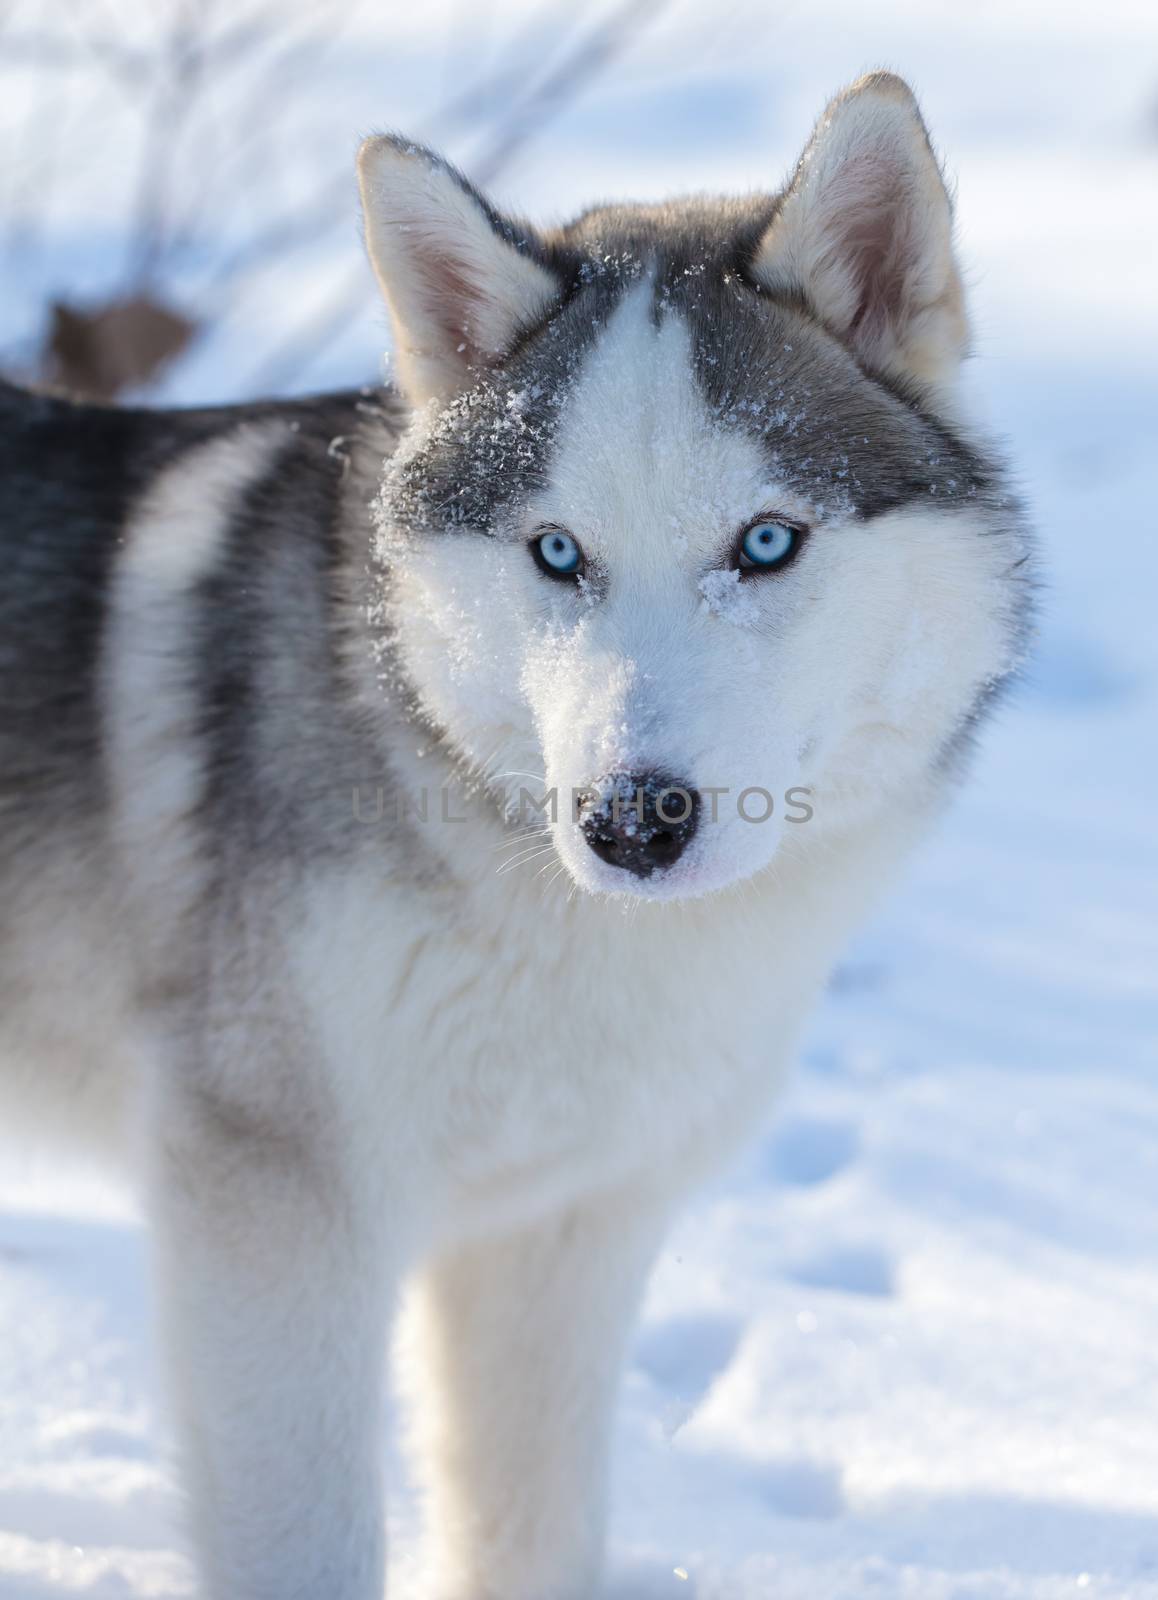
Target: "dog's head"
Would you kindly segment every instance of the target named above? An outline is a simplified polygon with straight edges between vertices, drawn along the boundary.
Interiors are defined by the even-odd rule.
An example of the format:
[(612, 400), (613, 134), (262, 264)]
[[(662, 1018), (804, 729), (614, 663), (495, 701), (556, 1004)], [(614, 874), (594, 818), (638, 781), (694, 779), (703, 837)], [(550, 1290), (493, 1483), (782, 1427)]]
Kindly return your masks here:
[(383, 480), (379, 538), (395, 652), (423, 710), (453, 748), (530, 820), (545, 791), (554, 793), (553, 844), (579, 886), (657, 898), (696, 895), (752, 875), (770, 863), (788, 827), (846, 828), (931, 780), (1016, 656), (1024, 538), (993, 465), (956, 422), (955, 382), (967, 334), (947, 193), (912, 94), (897, 78), (876, 74), (832, 102), (780, 196), (601, 207), (548, 234), (498, 215), (459, 174), (426, 150), (391, 137), (367, 143), (360, 172), (370, 253), (394, 323), (397, 371), (414, 419)]

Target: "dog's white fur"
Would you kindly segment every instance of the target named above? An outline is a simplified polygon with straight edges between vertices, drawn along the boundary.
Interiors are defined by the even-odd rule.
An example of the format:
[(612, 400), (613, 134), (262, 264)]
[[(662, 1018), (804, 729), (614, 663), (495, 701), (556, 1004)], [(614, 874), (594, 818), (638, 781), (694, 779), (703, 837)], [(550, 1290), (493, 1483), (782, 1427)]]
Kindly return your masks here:
[[(122, 852), (131, 869), (120, 899), (74, 908), (75, 879), (28, 917), (27, 969), (60, 959), (60, 927), (88, 914), (88, 991), (103, 997), (98, 1081), (144, 1125), (163, 1325), (206, 1592), (218, 1600), (375, 1600), (381, 1581), (380, 1365), (398, 1284), (413, 1279), (404, 1371), (417, 1398), (416, 1442), (430, 1501), (430, 1594), (440, 1600), (589, 1600), (599, 1581), (606, 1445), (619, 1367), (648, 1268), (674, 1207), (754, 1126), (784, 1075), (796, 1033), (842, 940), (938, 804), (930, 756), (1011, 660), (1001, 576), (1011, 553), (964, 512), (899, 511), (859, 538), (834, 519), (804, 550), (790, 584), (703, 581), (744, 518), (789, 498), (750, 441), (714, 421), (696, 387), (683, 325), (650, 320), (644, 284), (624, 299), (568, 396), (549, 485), (521, 522), (487, 538), (397, 539), (389, 604), (403, 669), (458, 757), (516, 791), (525, 777), (567, 790), (612, 770), (662, 768), (735, 793), (766, 776), (811, 790), (816, 814), (806, 826), (745, 823), (728, 797), (675, 868), (632, 884), (585, 848), (564, 806), (548, 840), (568, 877), (553, 888), (532, 869), (496, 873), (496, 821), (480, 810), (437, 835), (446, 875), (437, 883), (362, 859), (254, 890), (207, 961), (208, 984), (195, 1003), (166, 989), (202, 872), (185, 820), (192, 799), (187, 690), (169, 650), (194, 586), (217, 557), (225, 505), (264, 469), (272, 445), (260, 426), (172, 467), (153, 487), (126, 535), (105, 692)], [(480, 223), (451, 178), (373, 146), (363, 163), (370, 249), (398, 326), (403, 373), (419, 406), (454, 391), (464, 357), (495, 350), (542, 307), (546, 276)], [(833, 117), (842, 145), (812, 154), (762, 256), (770, 281), (788, 255), (838, 321), (849, 314), (827, 169), (860, 184), (851, 145), (923, 175), (924, 131), (891, 89)], [(872, 323), (891, 360), (946, 381), (961, 346), (958, 322), (929, 311), (954, 291), (947, 237), (918, 194), (908, 306), (898, 324)], [(526, 557), (528, 530), (539, 522), (566, 524), (609, 578), (602, 594), (552, 587)], [(394, 746), (400, 787), (435, 791), (455, 775), (445, 746), (408, 734)], [(2, 1047), (33, 1065), (45, 1015), (5, 1016)], [(454, 268), (430, 278), (431, 248)]]

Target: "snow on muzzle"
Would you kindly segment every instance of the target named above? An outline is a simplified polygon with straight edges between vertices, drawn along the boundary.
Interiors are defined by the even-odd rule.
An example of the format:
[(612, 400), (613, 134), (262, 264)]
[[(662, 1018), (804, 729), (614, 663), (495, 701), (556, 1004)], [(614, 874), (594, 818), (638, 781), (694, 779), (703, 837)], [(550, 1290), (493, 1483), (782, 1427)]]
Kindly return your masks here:
[(663, 773), (611, 773), (581, 796), (576, 807), (577, 822), (588, 846), (605, 863), (644, 879), (670, 867), (677, 861), (697, 830), (701, 807), (699, 791), (687, 783)]

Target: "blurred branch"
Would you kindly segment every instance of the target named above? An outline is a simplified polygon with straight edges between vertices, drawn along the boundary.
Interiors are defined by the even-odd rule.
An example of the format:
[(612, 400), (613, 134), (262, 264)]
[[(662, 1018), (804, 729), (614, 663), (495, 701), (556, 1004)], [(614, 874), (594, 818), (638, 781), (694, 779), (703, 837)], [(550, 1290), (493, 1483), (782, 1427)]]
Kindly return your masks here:
[(252, 377), (251, 386), (256, 394), (276, 393), (289, 384), (338, 338), (349, 324), (352, 316), (365, 304), (368, 291), (368, 268), (360, 256), (355, 265), (344, 273), (334, 291), (321, 306), (284, 341), (273, 355), (258, 366)]
[[(328, 20), (321, 31), (315, 23), (304, 35), (277, 44), (271, 51), (267, 35), (259, 52), (250, 41), (260, 42), (260, 23), (248, 22), (243, 40), (239, 29), (219, 40), (212, 52), (211, 70), (215, 93), (220, 94), (222, 50), (236, 69), (255, 59), (260, 63), (260, 84), (236, 107), (240, 126), (233, 130), (225, 162), (204, 165), (203, 180), (194, 194), (185, 198), (180, 229), (171, 240), (174, 248), (195, 234), (198, 222), (220, 188), (223, 167), (231, 171), (238, 192), (244, 188), (247, 176), (257, 181), (263, 174), (264, 167), (245, 173), (244, 160), (267, 139), (282, 119), (296, 115), (292, 84), (297, 69), (307, 67), (316, 73), (327, 52), (332, 51), (363, 9), (365, 0), (347, 0), (339, 16)], [(247, 244), (213, 274), (210, 289), (273, 251), (268, 244), (260, 248), (252, 235)], [(298, 239), (316, 240), (318, 228), (332, 220), (333, 200), (328, 201), (326, 218), (313, 228), (281, 242), (281, 249), (293, 248)], [(254, 92), (258, 93), (269, 108), (260, 120), (246, 114)], [(226, 108), (218, 106), (215, 121), (227, 120)], [(268, 11), (272, 13), (283, 1), (274, 0)]]
[(555, 0), (544, 0), (504, 51), (497, 66), (488, 77), (484, 77), (447, 99), (436, 114), (436, 121), (441, 130), (463, 125), (477, 125), (493, 115), (495, 106), (510, 102), (527, 80), (527, 61), (537, 55), (540, 44), (560, 15)]
[(93, 34), (77, 35), (69, 42), (52, 33), (6, 34), (3, 46), (6, 65), (26, 65), (41, 69), (73, 70), (95, 57), (127, 87), (138, 88), (151, 63), (148, 54), (122, 45), (118, 41)]
[(666, 5), (668, 0), (623, 0), (622, 4), (517, 106), (499, 127), (485, 155), (471, 163), (472, 176), (480, 184), (490, 184), (528, 141), (578, 97), (587, 84), (624, 52), (644, 28), (651, 24)]
[[(562, 113), (600, 72), (607, 68), (665, 8), (670, 0), (624, 0), (508, 113), (492, 134), (489, 149), (483, 157), (470, 163), (470, 176), (481, 185), (492, 183), (515, 156), (547, 123)], [(357, 271), (346, 274), (329, 299), (273, 358), (257, 370), (257, 389), (275, 391), (292, 382), (338, 336), (365, 300), (368, 280), (364, 264), (359, 262)], [(460, 115), (464, 106), (479, 104), (477, 87), (451, 104)], [(502, 65), (490, 82), (505, 82), (512, 69)]]
[[(120, 138), (128, 116), (139, 151), (124, 230), (124, 268), (102, 303), (79, 307), (62, 289), (54, 315), (55, 343), (43, 356), (108, 388), (122, 371), (135, 374), (125, 382), (150, 382), (147, 357), (179, 323), (185, 344), (195, 331), (179, 305), (200, 302), (201, 326), (220, 324), (229, 310), (247, 304), (262, 271), (350, 229), (353, 186), (348, 170), (325, 173), (303, 200), (293, 161), (296, 150), (313, 148), (306, 133), (319, 105), (298, 89), (366, 1), (351, 0), (338, 14), (284, 0), (232, 0), (228, 11), (215, 0), (152, 0), (144, 21), (121, 15), (115, 1), (39, 0), (33, 28), (12, 26), (13, 4), (0, 0), (0, 71), (76, 74), (67, 93), (33, 93), (20, 100), (6, 163), (8, 193), (3, 211), (8, 248), (26, 271), (32, 250), (49, 238), (52, 191), (81, 172), (101, 172), (101, 120)], [(581, 7), (561, 13), (555, 0), (539, 0), (515, 27), (497, 57), (469, 84), (457, 83), (421, 133), (433, 140), (467, 138), (480, 152), (468, 165), (479, 183), (493, 182), (516, 156), (623, 54), (670, 0), (621, 0), (588, 26)], [(370, 282), (360, 253), (321, 305), (302, 316), (250, 380), (275, 390), (295, 381), (367, 303)], [(126, 362), (118, 368), (111, 345), (126, 340)], [(96, 90), (96, 109), (77, 111)]]
[[(479, 183), (491, 183), (535, 132), (567, 108), (601, 69), (624, 51), (647, 23), (667, 5), (670, 0), (625, 0), (599, 27), (568, 54), (556, 69), (500, 122), (487, 155), (470, 166)], [(315, 241), (319, 230), (332, 225), (336, 216), (345, 220), (351, 189), (348, 172), (328, 177), (311, 200), (249, 238), (239, 250), (221, 263), (212, 280), (217, 288), (236, 279), (253, 265), (306, 241)], [(496, 71), (437, 110), (431, 120), (432, 129), (476, 115), (488, 102), (502, 102), (508, 85), (526, 79), (526, 66), (520, 55), (521, 38), (504, 57)]]
[(180, 0), (167, 37), (164, 67), (154, 83), (151, 111), (143, 129), (143, 147), (133, 228), (130, 238), (131, 261), (129, 287), (139, 291), (153, 280), (164, 251), (173, 165), (180, 137), (192, 113), (205, 60), (205, 28), (212, 0)]

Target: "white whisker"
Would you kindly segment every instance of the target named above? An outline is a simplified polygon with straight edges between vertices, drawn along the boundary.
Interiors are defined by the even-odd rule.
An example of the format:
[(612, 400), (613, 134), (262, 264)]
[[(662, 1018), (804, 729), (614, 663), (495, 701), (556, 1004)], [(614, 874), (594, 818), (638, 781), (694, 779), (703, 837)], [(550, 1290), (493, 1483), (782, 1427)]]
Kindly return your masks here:
[(519, 856), (508, 860), (500, 865), (496, 870), (496, 876), (502, 875), (519, 866), (530, 862), (544, 855), (553, 854), (553, 847), (549, 845), (545, 846), (539, 845)]
[(508, 850), (526, 843), (549, 836), (551, 831), (549, 826), (537, 829), (523, 830), (490, 846), (492, 852)]

